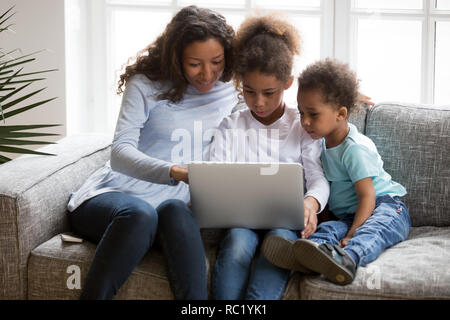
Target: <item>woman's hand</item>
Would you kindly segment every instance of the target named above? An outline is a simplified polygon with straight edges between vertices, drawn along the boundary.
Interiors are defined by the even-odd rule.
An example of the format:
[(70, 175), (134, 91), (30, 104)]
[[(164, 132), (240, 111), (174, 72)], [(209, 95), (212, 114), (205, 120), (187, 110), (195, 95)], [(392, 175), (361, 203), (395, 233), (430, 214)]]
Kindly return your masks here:
[(187, 184), (189, 183), (188, 174), (188, 168), (184, 166), (181, 166), (175, 165), (171, 167), (170, 172), (170, 177), (177, 181), (182, 181), (186, 183)]
[(302, 231), (300, 236), (304, 239), (308, 238), (316, 231), (318, 219), (317, 217), (317, 213), (320, 209), (320, 205), (316, 199), (312, 197), (306, 197), (304, 200), (304, 217), (305, 227)]
[(357, 101), (359, 102), (373, 106), (375, 105), (375, 103), (371, 101), (371, 98), (367, 96), (362, 94), (363, 93), (358, 93)]

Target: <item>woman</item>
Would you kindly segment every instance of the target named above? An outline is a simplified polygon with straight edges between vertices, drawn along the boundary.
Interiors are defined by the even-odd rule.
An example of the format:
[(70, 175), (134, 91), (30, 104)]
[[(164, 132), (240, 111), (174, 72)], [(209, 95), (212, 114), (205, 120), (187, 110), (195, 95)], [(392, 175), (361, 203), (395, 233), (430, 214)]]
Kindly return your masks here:
[(157, 229), (160, 234), (161, 245), (168, 265), (168, 276), (175, 299), (207, 299), (207, 288), (205, 256), (199, 229), (188, 206), (189, 197), (187, 168), (183, 165), (192, 160), (201, 160), (203, 150), (198, 150), (199, 143), (205, 149), (211, 140), (194, 141), (193, 137), (198, 137), (198, 130), (206, 131), (217, 126), (225, 115), (229, 115), (238, 102), (237, 94), (232, 84), (227, 83), (231, 77), (231, 48), (234, 32), (222, 16), (210, 10), (190, 6), (179, 11), (156, 41), (139, 54), (135, 63), (127, 67), (119, 82), (118, 93), (122, 93), (122, 87), (126, 86), (112, 146), (110, 162), (90, 176), (81, 188), (71, 196), (68, 206), (70, 223), (75, 233), (90, 241), (98, 243), (80, 298), (85, 299), (112, 299), (153, 243)]

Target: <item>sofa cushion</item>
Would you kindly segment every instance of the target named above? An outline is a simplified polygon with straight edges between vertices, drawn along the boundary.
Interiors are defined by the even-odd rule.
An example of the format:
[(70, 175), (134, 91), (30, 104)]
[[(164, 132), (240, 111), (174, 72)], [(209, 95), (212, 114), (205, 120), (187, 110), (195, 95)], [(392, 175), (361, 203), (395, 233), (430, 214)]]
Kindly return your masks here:
[(68, 229), (68, 224), (65, 213), (70, 193), (76, 190), (87, 177), (92, 172), (105, 163), (109, 157), (109, 146), (111, 139), (103, 135), (81, 135), (63, 138), (56, 144), (44, 147), (38, 150), (58, 155), (52, 156), (24, 155), (0, 166), (0, 299), (25, 299), (27, 295), (26, 274), (26, 266), (29, 254), (31, 250), (54, 235)]
[(358, 267), (354, 283), (344, 286), (338, 286), (326, 280), (321, 276), (305, 276), (300, 282), (300, 295), (302, 299), (450, 299), (450, 270), (448, 266), (450, 259), (450, 227), (418, 227), (411, 229), (409, 237), (404, 241), (384, 251), (376, 260), (364, 267)]
[[(62, 241), (59, 234), (33, 250), (31, 253), (28, 265), (28, 299), (41, 300), (55, 299), (59, 300), (66, 299), (77, 299), (82, 291), (76, 288), (77, 283), (75, 277), (78, 268), (80, 276), (79, 282), (82, 287), (97, 245), (86, 241), (79, 243), (67, 243)], [(116, 295), (115, 299), (126, 299), (139, 300), (150, 299), (154, 300), (163, 299), (173, 299), (173, 297), (166, 274), (166, 263), (163, 255), (158, 249), (156, 245), (146, 254)], [(216, 247), (205, 245), (208, 274), (211, 274), (209, 266), (213, 266), (215, 262)]]
[(410, 211), (412, 226), (450, 226), (450, 197), (448, 197), (450, 185), (450, 106), (445, 107), (405, 104), (385, 103), (377, 105), (369, 110), (367, 117), (366, 130), (366, 135), (374, 141), (383, 160), (385, 170), (392, 175), (393, 180), (402, 184), (406, 188), (408, 193), (404, 199), (406, 204)]

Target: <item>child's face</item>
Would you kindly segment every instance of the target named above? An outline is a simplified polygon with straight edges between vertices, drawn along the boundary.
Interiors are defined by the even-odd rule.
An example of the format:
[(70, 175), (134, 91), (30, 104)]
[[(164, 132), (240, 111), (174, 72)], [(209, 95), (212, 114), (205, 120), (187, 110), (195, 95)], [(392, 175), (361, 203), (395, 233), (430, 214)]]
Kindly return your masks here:
[(200, 92), (207, 92), (211, 90), (222, 76), (225, 66), (225, 60), (224, 49), (220, 42), (214, 38), (211, 38), (205, 41), (196, 41), (186, 46), (183, 52), (182, 62), (184, 75), (188, 82)]
[(282, 116), (284, 112), (283, 94), (285, 90), (289, 88), (293, 82), (291, 78), (287, 83), (279, 80), (274, 75), (267, 75), (257, 71), (252, 72), (247, 72), (243, 78), (243, 91), (245, 102), (252, 112), (254, 117), (260, 122), (266, 125), (272, 124)]
[(300, 91), (300, 89), (297, 97), (298, 107), (301, 118), (301, 125), (310, 135), (314, 139), (326, 138), (334, 132), (342, 119), (342, 117), (337, 108), (330, 104), (324, 104), (319, 90), (312, 90)]

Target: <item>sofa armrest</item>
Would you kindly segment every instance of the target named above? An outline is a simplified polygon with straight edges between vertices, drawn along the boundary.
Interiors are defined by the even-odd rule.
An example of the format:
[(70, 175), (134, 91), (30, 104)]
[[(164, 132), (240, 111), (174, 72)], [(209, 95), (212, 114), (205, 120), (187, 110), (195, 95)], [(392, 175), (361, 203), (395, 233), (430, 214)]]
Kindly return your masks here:
[(44, 156), (24, 155), (0, 166), (0, 299), (26, 299), (26, 267), (29, 254), (32, 249), (56, 235), (69, 229), (66, 212), (66, 208), (70, 194), (78, 189), (91, 173), (106, 163), (109, 158), (111, 138), (103, 135), (78, 135), (64, 138), (56, 144), (38, 150), (54, 154), (57, 156)]

